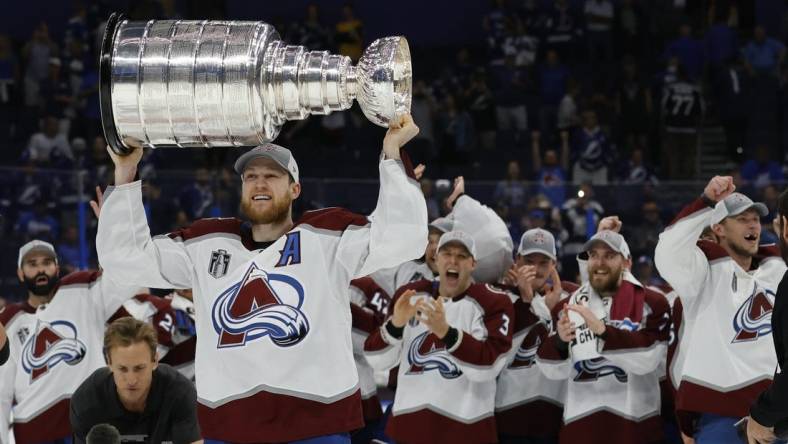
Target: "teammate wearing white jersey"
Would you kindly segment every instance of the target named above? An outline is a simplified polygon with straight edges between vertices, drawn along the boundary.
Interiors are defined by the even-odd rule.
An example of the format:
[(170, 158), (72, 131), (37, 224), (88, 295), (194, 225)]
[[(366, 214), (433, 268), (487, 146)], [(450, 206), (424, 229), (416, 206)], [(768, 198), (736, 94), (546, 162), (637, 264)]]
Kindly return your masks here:
[[(684, 208), (669, 227), (661, 235), (656, 249), (655, 262), (661, 275), (681, 296), (682, 318), (677, 347), (671, 366), (670, 376), (676, 390), (676, 407), (679, 417), (685, 412), (700, 414), (693, 431), (696, 444), (717, 444), (740, 443), (734, 424), (748, 413), (749, 408), (758, 396), (770, 383), (777, 363), (773, 350), (771, 315), (778, 284), (787, 267), (774, 246), (759, 246), (761, 229), (760, 218), (768, 213), (765, 205), (754, 202), (742, 194), (736, 193), (732, 178), (716, 176), (709, 181), (702, 196)], [(698, 239), (704, 228), (711, 223), (718, 244)]]
[(663, 433), (660, 412), (659, 364), (664, 360), (669, 334), (669, 306), (664, 296), (646, 289), (630, 274), (631, 256), (623, 236), (613, 231), (603, 230), (594, 235), (583, 247), (588, 254), (588, 281), (568, 298), (559, 302), (553, 311), (557, 334), (542, 343), (537, 353), (537, 363), (548, 378), (565, 381), (567, 385), (564, 407), (564, 424), (559, 437), (562, 444), (582, 442), (593, 444), (640, 444), (661, 442)]
[(400, 444), (421, 443), (491, 443), (497, 440), (494, 414), (496, 377), (506, 363), (505, 354), (511, 346), (511, 330), (514, 319), (513, 307), (508, 294), (485, 284), (472, 282), (471, 274), (475, 264), (475, 248), (473, 239), (467, 233), (452, 231), (441, 236), (438, 248), (438, 264), (440, 280), (421, 280), (402, 287), (395, 296), (390, 319), (370, 335), (365, 344), (365, 354), (370, 365), (377, 370), (388, 370), (399, 364), (399, 370), (395, 400), (385, 433)]
[(381, 186), (377, 207), (368, 218), (336, 207), (304, 213), (300, 220), (293, 222), (291, 204), (301, 193), (297, 163), (288, 149), (272, 144), (260, 146), (239, 157), (234, 167), (242, 179), (241, 207), (250, 224), (236, 219), (205, 219), (167, 236), (151, 238), (144, 211), (139, 181), (133, 181), (142, 152), (139, 148), (126, 157), (113, 156), (116, 186), (106, 193), (99, 221), (97, 248), (100, 264), (127, 282), (145, 283), (158, 288), (191, 288), (194, 294), (197, 340), (195, 361), (199, 419), (205, 438), (236, 442), (294, 442), (311, 438), (329, 442), (349, 442), (348, 432), (363, 427), (360, 388), (352, 350), (349, 290), (350, 280), (422, 256), (427, 240), (427, 207), (408, 160), (400, 157), (400, 148), (419, 131), (409, 116), (404, 116), (390, 127), (383, 142), (383, 155), (379, 165)]
[(556, 268), (556, 248), (554, 236), (548, 231), (539, 228), (526, 231), (521, 237), (515, 264), (508, 273), (509, 281), (515, 284), (512, 291), (515, 314), (512, 349), (507, 353), (507, 365), (499, 375), (496, 393), (496, 422), (501, 444), (529, 443), (553, 443), (557, 441), (562, 419), (562, 409), (565, 396), (565, 382), (547, 379), (535, 362), (537, 349), (542, 342), (548, 339), (552, 324), (550, 310), (561, 300), (578, 288), (575, 284), (561, 281)]
[(48, 442), (68, 438), (71, 434), (69, 419), (69, 400), (83, 380), (104, 364), (102, 348), (105, 323), (122, 304), (141, 290), (139, 287), (118, 285), (108, 275), (89, 271), (72, 273), (61, 278), (54, 247), (46, 242), (34, 240), (20, 247), (17, 272), (19, 280), (27, 287), (27, 301), (9, 305), (0, 310), (0, 322), (6, 329), (11, 347), (9, 363), (0, 367), (0, 443), (8, 443), (9, 418), (13, 411), (15, 442), (20, 443)]

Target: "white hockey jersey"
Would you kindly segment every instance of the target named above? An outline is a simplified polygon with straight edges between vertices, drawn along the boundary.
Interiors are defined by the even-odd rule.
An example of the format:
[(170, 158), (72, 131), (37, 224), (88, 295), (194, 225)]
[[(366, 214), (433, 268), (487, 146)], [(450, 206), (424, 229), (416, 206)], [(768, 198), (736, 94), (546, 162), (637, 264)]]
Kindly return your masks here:
[[(388, 334), (385, 325), (373, 332), (366, 341), (365, 348), (367, 360), (376, 370), (387, 370), (399, 365), (397, 388), (392, 412), (385, 433), (399, 443), (488, 443), (497, 441), (494, 413), (496, 378), (506, 363), (506, 353), (511, 346), (514, 311), (508, 294), (484, 284), (473, 284), (464, 294), (444, 302), (446, 318), (449, 325), (460, 331), (460, 336), (456, 344), (450, 349), (421, 323), (414, 319), (405, 325), (402, 339), (397, 339)], [(423, 280), (402, 287), (395, 296), (391, 306), (404, 291), (410, 289), (433, 298), (438, 297), (438, 282)]]
[[(600, 298), (587, 282), (568, 298), (559, 302), (554, 309), (554, 322), (558, 321), (564, 304), (585, 304), (607, 325), (604, 338), (595, 337), (588, 329), (578, 328), (576, 338), (569, 346), (570, 354), (558, 347), (559, 340), (556, 333), (541, 343), (537, 355), (537, 363), (547, 377), (568, 382), (564, 407), (564, 425), (559, 434), (559, 443), (628, 444), (659, 442), (662, 438), (662, 425), (660, 413), (659, 365), (665, 358), (670, 323), (668, 302), (663, 295), (645, 288), (625, 270), (625, 278), (613, 298)], [(596, 341), (597, 357), (586, 360), (576, 358), (570, 351), (589, 340)]]
[(88, 271), (72, 273), (62, 278), (52, 301), (35, 309), (26, 302), (9, 305), (0, 311), (0, 322), (5, 326), (11, 346), (10, 361), (0, 367), (0, 443), (8, 444), (8, 420), (13, 410), (15, 442), (20, 443), (46, 442), (69, 437), (71, 433), (69, 418), (69, 399), (84, 379), (105, 364), (103, 353), (103, 341), (106, 322), (124, 302), (142, 290), (138, 287), (118, 285), (106, 275)]
[(124, 282), (144, 283), (157, 288), (192, 288), (197, 321), (196, 378), (200, 424), (205, 438), (236, 442), (281, 442), (349, 431), (363, 426), (358, 378), (352, 352), (350, 304), (348, 290), (351, 279), (422, 256), (427, 242), (426, 204), (416, 181), (408, 176), (402, 161), (384, 160), (380, 163), (381, 186), (377, 207), (369, 218), (336, 207), (306, 213), (289, 232), (264, 249), (253, 244), (249, 228), (236, 219), (201, 220), (184, 230), (151, 239), (142, 202), (140, 181), (108, 190), (100, 216), (97, 243), (98, 259), (104, 268), (118, 274)]
[(700, 198), (684, 208), (669, 227), (661, 235), (656, 249), (655, 262), (661, 276), (680, 294), (682, 314), (677, 347), (669, 372), (674, 386), (678, 389), (675, 402), (679, 415), (683, 412), (711, 413), (724, 416), (739, 417), (746, 416), (757, 397), (770, 383), (777, 364), (771, 331), (771, 316), (776, 289), (787, 268), (775, 246), (761, 247), (755, 259), (753, 270), (743, 270), (718, 244), (698, 239), (713, 210)]
[[(507, 364), (498, 377), (496, 396), (496, 421), (499, 434), (512, 437), (529, 437), (556, 438), (562, 423), (563, 404), (566, 394), (566, 382), (547, 378), (536, 363), (537, 350), (543, 341), (548, 340), (552, 324), (546, 304), (543, 308), (548, 311), (548, 319), (542, 319), (534, 313), (531, 304), (523, 301), (514, 287), (509, 289), (513, 302), (515, 317), (512, 347), (507, 354)], [(578, 288), (576, 284), (568, 282), (561, 282), (564, 293), (562, 300)], [(537, 294), (534, 300), (545, 299)]]

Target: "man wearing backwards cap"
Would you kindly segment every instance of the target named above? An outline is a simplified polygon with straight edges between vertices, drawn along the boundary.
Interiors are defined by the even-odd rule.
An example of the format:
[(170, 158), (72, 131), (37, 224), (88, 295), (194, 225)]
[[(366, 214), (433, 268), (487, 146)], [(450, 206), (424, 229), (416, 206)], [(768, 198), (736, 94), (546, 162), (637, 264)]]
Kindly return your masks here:
[(387, 370), (399, 365), (397, 391), (386, 433), (398, 443), (488, 443), (497, 441), (494, 413), (496, 378), (506, 362), (506, 352), (510, 349), (514, 318), (513, 307), (508, 295), (484, 284), (473, 282), (472, 273), (476, 265), (476, 247), (471, 236), (461, 231), (451, 231), (440, 237), (437, 250), (438, 280), (421, 280), (402, 287), (395, 295), (389, 319), (365, 341), (365, 355), (371, 366), (378, 370)]
[(139, 148), (124, 158), (111, 154), (115, 167), (115, 187), (108, 190), (101, 209), (97, 239), (98, 257), (103, 268), (118, 273), (125, 282), (144, 283), (157, 288), (193, 288), (197, 334), (196, 373), (200, 425), (205, 438), (233, 442), (290, 442), (308, 439), (334, 443), (350, 442), (347, 432), (363, 427), (361, 398), (352, 350), (349, 281), (421, 256), (427, 241), (426, 203), (408, 161), (400, 157), (400, 148), (419, 132), (409, 115), (392, 123), (383, 141), (378, 206), (369, 218), (337, 207), (308, 212), (296, 222), (292, 221), (292, 201), (300, 196), (299, 169), (290, 150), (274, 144), (259, 146), (239, 157), (234, 166), (242, 180), (241, 209), (248, 222), (232, 218), (201, 220), (168, 235), (151, 238), (141, 197), (141, 182), (133, 181), (142, 152)]
[[(660, 235), (655, 254), (655, 263), (661, 275), (681, 297), (683, 312), (677, 350), (671, 364), (671, 378), (676, 391), (676, 410), (679, 417), (698, 416), (695, 427), (683, 432), (694, 437), (696, 444), (741, 443), (734, 426), (740, 418), (745, 417), (756, 398), (770, 383), (777, 363), (773, 350), (771, 315), (778, 284), (787, 269), (775, 246), (759, 246), (761, 229), (760, 218), (768, 213), (766, 207), (735, 191), (732, 178), (716, 176), (710, 180), (701, 196), (682, 210), (670, 226)], [(697, 239), (709, 223), (718, 243)]]
[(496, 398), (496, 419), (500, 442), (504, 444), (520, 442), (556, 442), (562, 419), (562, 407), (565, 395), (565, 382), (547, 379), (535, 362), (536, 352), (540, 344), (547, 339), (551, 328), (551, 309), (562, 299), (567, 297), (578, 286), (568, 282), (561, 282), (556, 267), (556, 240), (549, 231), (539, 228), (526, 231), (521, 237), (515, 263), (508, 273), (509, 280), (516, 285), (511, 290), (515, 313), (515, 321), (513, 333), (513, 346), (507, 354), (507, 364), (498, 379)]
[(559, 443), (640, 444), (662, 442), (663, 435), (659, 399), (659, 364), (664, 361), (669, 334), (669, 305), (664, 296), (646, 288), (632, 276), (628, 269), (631, 265), (630, 252), (622, 235), (610, 230), (601, 230), (582, 246), (588, 257), (588, 281), (570, 296), (559, 302), (553, 311), (558, 334), (542, 343), (537, 353), (537, 363), (548, 378), (567, 382), (563, 419), (564, 423), (559, 436)]
[(70, 398), (82, 381), (98, 368), (105, 365), (102, 348), (105, 323), (122, 304), (140, 291), (139, 287), (118, 285), (109, 275), (88, 271), (71, 273), (61, 279), (56, 252), (52, 244), (34, 239), (19, 249), (17, 274), (20, 282), (27, 288), (27, 301), (8, 305), (0, 311), (0, 322), (8, 333), (7, 342), (11, 347), (9, 362), (0, 369), (0, 442), (8, 443), (9, 417), (12, 412), (14, 419), (14, 433), (16, 442), (50, 442), (71, 437), (68, 406)]

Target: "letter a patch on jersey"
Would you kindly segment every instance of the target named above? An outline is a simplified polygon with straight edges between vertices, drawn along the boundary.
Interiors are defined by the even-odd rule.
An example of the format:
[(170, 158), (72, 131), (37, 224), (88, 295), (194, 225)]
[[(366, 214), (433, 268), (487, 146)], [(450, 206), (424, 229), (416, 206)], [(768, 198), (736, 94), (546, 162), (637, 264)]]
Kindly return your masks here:
[(297, 232), (290, 232), (286, 234), (286, 239), (284, 248), (280, 252), (280, 258), (275, 267), (280, 267), (290, 265), (301, 264), (300, 232), (296, 231)]

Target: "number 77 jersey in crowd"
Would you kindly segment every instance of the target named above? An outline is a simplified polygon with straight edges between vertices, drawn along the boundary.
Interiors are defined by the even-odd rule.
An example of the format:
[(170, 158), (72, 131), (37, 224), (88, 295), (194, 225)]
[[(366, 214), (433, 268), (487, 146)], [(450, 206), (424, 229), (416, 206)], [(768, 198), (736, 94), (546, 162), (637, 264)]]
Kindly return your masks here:
[[(450, 348), (414, 317), (405, 327), (401, 338), (392, 337), (384, 325), (371, 334), (365, 344), (365, 354), (370, 365), (378, 370), (388, 370), (399, 364), (396, 396), (386, 434), (398, 442), (407, 443), (425, 442), (436, 443), (452, 442), (473, 443), (497, 442), (494, 413), (496, 385), (496, 378), (506, 363), (506, 353), (511, 346), (514, 312), (511, 300), (507, 294), (484, 284), (473, 284), (462, 294), (451, 299), (444, 299), (446, 320), (450, 326), (460, 331), (458, 341)], [(406, 285), (399, 290), (390, 304), (392, 308), (402, 292), (412, 289), (426, 297), (438, 297), (438, 282), (423, 280)]]

